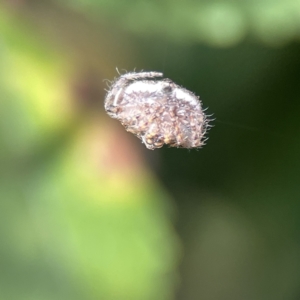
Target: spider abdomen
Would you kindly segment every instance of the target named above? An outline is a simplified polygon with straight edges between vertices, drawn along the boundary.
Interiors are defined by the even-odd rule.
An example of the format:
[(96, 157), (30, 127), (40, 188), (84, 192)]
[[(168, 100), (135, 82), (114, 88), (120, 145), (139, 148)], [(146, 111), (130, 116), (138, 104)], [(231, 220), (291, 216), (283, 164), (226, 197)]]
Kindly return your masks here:
[[(124, 126), (126, 130), (134, 134), (141, 139), (148, 149), (152, 149), (159, 148), (166, 144), (172, 147), (193, 148), (197, 148), (203, 146), (203, 139), (206, 129), (206, 119), (199, 98), (189, 91), (177, 85), (170, 80), (153, 80), (137, 79), (138, 73), (128, 73), (135, 76), (134, 80), (128, 78), (128, 82), (120, 89), (120, 85), (117, 80), (107, 96), (105, 103), (105, 107), (111, 117), (118, 119)], [(114, 85), (118, 86), (119, 90), (114, 90)], [(129, 76), (126, 74), (121, 76), (122, 80), (122, 76)]]

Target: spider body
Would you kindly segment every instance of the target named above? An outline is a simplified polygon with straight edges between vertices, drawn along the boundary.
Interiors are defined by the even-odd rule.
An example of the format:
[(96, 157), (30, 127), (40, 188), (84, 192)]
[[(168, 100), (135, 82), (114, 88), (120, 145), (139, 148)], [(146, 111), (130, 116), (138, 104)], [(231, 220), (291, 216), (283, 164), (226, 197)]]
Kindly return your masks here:
[(156, 148), (161, 148), (165, 143), (171, 147), (194, 148), (200, 148), (204, 143), (203, 139), (207, 126), (207, 122), (199, 98), (191, 92), (179, 86), (169, 79), (160, 79), (164, 74), (157, 72), (141, 72), (137, 73), (129, 73), (122, 75), (114, 81), (105, 99), (105, 109), (111, 117), (119, 120), (125, 128), (128, 131), (140, 138), (147, 148), (152, 150)]

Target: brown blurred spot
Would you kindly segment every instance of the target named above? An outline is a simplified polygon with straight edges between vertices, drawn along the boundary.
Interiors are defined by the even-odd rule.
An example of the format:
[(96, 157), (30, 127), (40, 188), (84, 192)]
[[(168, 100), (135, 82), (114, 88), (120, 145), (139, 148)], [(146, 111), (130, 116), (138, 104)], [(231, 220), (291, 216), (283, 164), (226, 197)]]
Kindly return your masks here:
[(117, 124), (109, 124), (112, 125), (108, 128), (109, 132), (109, 136), (107, 138), (107, 143), (102, 158), (102, 166), (106, 171), (111, 172), (118, 171), (129, 173), (133, 173), (140, 172), (143, 167), (144, 167), (145, 163), (142, 152), (142, 145), (140, 148), (136, 139), (132, 136), (124, 131), (122, 127)]
[(76, 75), (71, 84), (71, 94), (73, 102), (75, 109), (81, 111), (86, 112), (97, 111), (101, 112), (103, 109), (103, 101), (105, 94), (105, 84), (103, 81), (103, 77), (98, 71), (90, 69), (86, 69), (81, 71)]

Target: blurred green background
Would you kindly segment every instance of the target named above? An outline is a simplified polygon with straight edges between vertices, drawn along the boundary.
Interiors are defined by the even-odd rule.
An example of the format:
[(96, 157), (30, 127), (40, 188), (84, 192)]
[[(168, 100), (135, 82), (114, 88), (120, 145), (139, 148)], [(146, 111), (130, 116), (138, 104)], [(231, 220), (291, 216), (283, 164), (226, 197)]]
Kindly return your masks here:
[[(221, 1), (121, 0), (0, 0), (0, 299), (41, 300), (73, 299), (136, 300), (195, 300), (259, 300), (300, 299), (300, 0), (225, 0)], [(199, 95), (215, 120), (206, 146), (199, 150), (164, 148), (153, 151), (148, 150), (116, 121), (109, 118), (104, 112), (105, 82), (117, 76), (116, 67), (120, 70), (145, 70), (162, 71), (164, 75)]]

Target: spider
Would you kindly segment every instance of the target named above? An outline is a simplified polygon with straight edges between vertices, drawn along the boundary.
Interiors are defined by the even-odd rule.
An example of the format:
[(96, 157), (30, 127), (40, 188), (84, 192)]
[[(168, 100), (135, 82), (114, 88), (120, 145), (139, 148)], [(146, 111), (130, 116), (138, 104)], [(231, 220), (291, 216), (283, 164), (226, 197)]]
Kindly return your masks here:
[(131, 72), (122, 75), (113, 82), (105, 98), (105, 109), (109, 116), (120, 121), (127, 131), (132, 133), (142, 140), (147, 148), (153, 150), (161, 147), (166, 144), (172, 147), (191, 148), (198, 148), (204, 145), (204, 136), (208, 125), (206, 116), (203, 111), (199, 97), (186, 89), (179, 86), (169, 79), (163, 79), (163, 73), (157, 72)]

